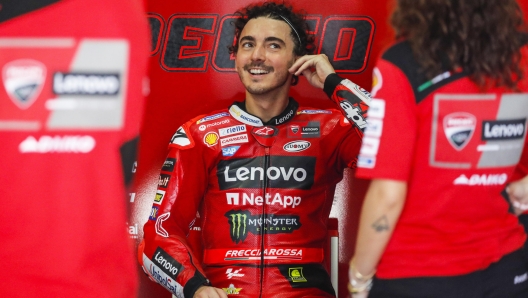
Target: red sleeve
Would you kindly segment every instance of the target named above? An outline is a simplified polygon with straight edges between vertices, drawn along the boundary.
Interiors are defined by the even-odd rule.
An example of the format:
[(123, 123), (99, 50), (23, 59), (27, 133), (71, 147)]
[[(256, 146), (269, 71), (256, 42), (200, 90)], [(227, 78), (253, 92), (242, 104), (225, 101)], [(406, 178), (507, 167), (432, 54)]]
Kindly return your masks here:
[(415, 113), (416, 107), (415, 99), (409, 82), (401, 70), (392, 64), (384, 60), (380, 60), (374, 70), (377, 84), (374, 89), (376, 92), (370, 104), (369, 110), (368, 125), (365, 132), (358, 162), (358, 168), (356, 175), (361, 178), (381, 178), (407, 181), (410, 174), (417, 130)]
[(139, 248), (139, 260), (145, 272), (155, 281), (159, 283), (178, 297), (192, 297), (197, 289), (208, 282), (199, 263), (200, 263), (191, 250), (186, 238), (189, 232), (189, 227), (196, 218), (196, 214), (207, 185), (207, 167), (202, 156), (203, 152), (201, 144), (195, 144), (189, 128), (192, 121), (185, 124), (176, 131), (169, 145), (169, 152), (160, 173), (157, 191), (152, 207), (150, 216), (144, 227), (144, 239)]

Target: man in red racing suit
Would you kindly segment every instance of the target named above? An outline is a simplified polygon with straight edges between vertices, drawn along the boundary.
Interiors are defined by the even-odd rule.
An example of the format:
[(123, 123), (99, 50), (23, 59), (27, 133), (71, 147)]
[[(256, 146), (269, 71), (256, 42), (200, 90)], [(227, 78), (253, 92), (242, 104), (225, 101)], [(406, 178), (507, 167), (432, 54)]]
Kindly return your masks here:
[[(266, 120), (247, 111), (256, 98), (249, 90), (245, 101), (232, 104), (230, 108), (199, 116), (187, 122), (176, 131), (169, 145), (169, 152), (160, 173), (158, 187), (149, 219), (144, 227), (144, 239), (139, 249), (139, 259), (146, 273), (178, 297), (225, 297), (232, 294), (243, 297), (336, 297), (329, 276), (323, 264), (327, 233), (327, 222), (332, 204), (336, 184), (341, 180), (344, 167), (355, 168), (370, 97), (366, 92), (350, 81), (331, 73), (333, 69), (324, 54), (299, 58), (292, 68), (301, 72), (308, 78), (311, 71), (305, 68), (314, 67), (324, 90), (342, 111), (332, 109), (324, 110), (302, 107), (292, 98), (285, 97), (285, 107), (276, 115)], [(197, 259), (186, 238), (198, 212), (201, 220), (203, 260)], [(259, 17), (248, 22), (246, 28), (257, 22), (270, 22), (289, 30), (290, 25), (280, 20)], [(201, 295), (196, 292), (208, 285), (213, 294)], [(241, 48), (236, 57), (241, 60)], [(260, 43), (254, 42), (253, 47), (258, 48)], [(286, 47), (292, 40), (286, 38)]]

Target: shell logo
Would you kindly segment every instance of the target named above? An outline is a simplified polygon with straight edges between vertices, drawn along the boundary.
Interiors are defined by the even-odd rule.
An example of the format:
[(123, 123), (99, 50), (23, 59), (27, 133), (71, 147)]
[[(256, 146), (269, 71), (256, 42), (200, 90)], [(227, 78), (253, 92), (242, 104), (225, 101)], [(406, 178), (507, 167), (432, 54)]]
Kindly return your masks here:
[(219, 137), (217, 133), (213, 132), (208, 132), (204, 137), (204, 143), (209, 146), (213, 146), (217, 144), (218, 142)]

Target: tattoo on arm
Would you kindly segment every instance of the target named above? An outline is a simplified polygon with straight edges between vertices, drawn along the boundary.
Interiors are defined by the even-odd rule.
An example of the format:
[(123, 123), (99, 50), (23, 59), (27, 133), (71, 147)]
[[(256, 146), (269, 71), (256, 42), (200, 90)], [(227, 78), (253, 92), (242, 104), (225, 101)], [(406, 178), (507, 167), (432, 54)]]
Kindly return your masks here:
[(372, 228), (377, 232), (381, 232), (387, 230), (389, 230), (389, 222), (387, 216), (384, 215), (378, 219), (372, 224)]

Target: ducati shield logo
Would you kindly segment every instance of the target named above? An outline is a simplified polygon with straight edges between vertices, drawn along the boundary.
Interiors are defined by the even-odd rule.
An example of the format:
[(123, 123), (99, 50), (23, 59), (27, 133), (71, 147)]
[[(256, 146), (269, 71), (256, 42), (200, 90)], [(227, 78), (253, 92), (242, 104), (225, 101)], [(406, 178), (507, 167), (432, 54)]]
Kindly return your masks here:
[(34, 103), (40, 94), (46, 78), (46, 68), (44, 64), (35, 60), (25, 59), (20, 59), (8, 63), (3, 67), (2, 76), (4, 85), (6, 92), (12, 101), (21, 109), (27, 109)]
[(444, 117), (443, 124), (444, 131), (447, 138), (449, 142), (455, 149), (459, 151), (463, 149), (469, 142), (475, 130), (476, 124), (476, 117), (471, 114), (463, 112), (455, 112), (457, 113), (452, 113)]

